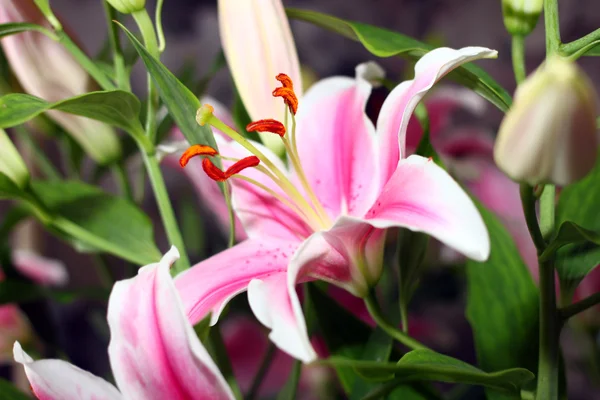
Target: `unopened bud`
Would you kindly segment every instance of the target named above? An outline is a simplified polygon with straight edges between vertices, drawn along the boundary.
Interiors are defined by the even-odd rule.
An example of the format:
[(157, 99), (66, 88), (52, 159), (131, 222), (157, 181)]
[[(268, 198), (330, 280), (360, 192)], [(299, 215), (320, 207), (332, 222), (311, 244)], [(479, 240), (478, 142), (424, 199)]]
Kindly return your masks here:
[(543, 0), (502, 0), (502, 7), (505, 26), (508, 32), (512, 35), (526, 36), (535, 28), (543, 7)]
[(8, 177), (14, 184), (20, 188), (24, 188), (27, 184), (29, 180), (29, 172), (22, 158), (10, 139), (4, 130), (0, 129), (0, 172)]
[(573, 63), (560, 58), (554, 58), (549, 60), (519, 86), (516, 92), (513, 105), (502, 122), (494, 150), (494, 157), (497, 165), (514, 180), (531, 184), (548, 183), (566, 185), (584, 177), (594, 166), (597, 154), (596, 120), (595, 116), (597, 100), (592, 84), (587, 76)]
[(109, 4), (121, 13), (126, 14), (130, 14), (137, 11), (141, 11), (145, 6), (146, 0), (107, 0)]

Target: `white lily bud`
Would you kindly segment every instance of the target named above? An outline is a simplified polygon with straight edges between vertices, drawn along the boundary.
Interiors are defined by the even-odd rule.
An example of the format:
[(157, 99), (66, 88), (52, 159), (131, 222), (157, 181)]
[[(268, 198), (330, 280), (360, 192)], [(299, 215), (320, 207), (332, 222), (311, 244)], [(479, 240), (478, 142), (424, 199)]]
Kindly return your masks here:
[(584, 177), (594, 167), (598, 149), (598, 142), (596, 132), (596, 94), (588, 77), (573, 63), (557, 57), (549, 60), (519, 86), (516, 92), (513, 105), (502, 122), (494, 150), (494, 158), (498, 167), (514, 180), (526, 182), (532, 185), (543, 183), (566, 185)]
[(130, 14), (137, 11), (141, 11), (145, 6), (146, 0), (107, 0), (109, 4), (121, 13), (126, 14)]
[[(2, 38), (0, 42), (13, 72), (26, 92), (50, 102), (54, 102), (86, 93), (93, 89), (93, 83), (86, 72), (66, 49), (59, 43), (38, 32), (24, 32)], [(110, 126), (91, 119), (57, 111), (46, 113), (68, 132), (96, 162), (106, 164), (120, 157), (121, 152), (120, 142), (115, 132)], [(50, 26), (32, 0), (0, 0), (0, 23), (21, 22), (35, 23), (48, 27)]]
[(527, 36), (535, 28), (543, 7), (543, 0), (502, 0), (502, 7), (505, 27), (511, 35)]
[(4, 130), (0, 129), (0, 172), (8, 177), (14, 184), (20, 188), (24, 188), (27, 184), (30, 178), (28, 170), (22, 158), (10, 139)]

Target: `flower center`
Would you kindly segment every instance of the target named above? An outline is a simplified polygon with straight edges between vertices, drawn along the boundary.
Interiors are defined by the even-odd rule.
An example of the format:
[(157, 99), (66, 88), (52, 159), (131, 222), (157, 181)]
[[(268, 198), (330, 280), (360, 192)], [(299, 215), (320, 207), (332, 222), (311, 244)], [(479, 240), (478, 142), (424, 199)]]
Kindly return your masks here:
[[(212, 179), (216, 181), (226, 181), (230, 179), (237, 179), (242, 180), (257, 187), (273, 196), (287, 206), (315, 231), (328, 228), (331, 224), (329, 217), (310, 185), (300, 162), (296, 141), (296, 126), (295, 115), (297, 111), (298, 103), (291, 79), (286, 74), (280, 74), (275, 78), (283, 84), (273, 91), (273, 96), (282, 98), (286, 107), (286, 123), (290, 115), (292, 124), (291, 139), (286, 134), (288, 130), (285, 124), (273, 119), (265, 119), (249, 123), (246, 128), (248, 132), (270, 132), (280, 136), (286, 150), (291, 166), (296, 173), (302, 187), (301, 191), (290, 179), (288, 171), (281, 170), (255, 146), (243, 136), (214, 116), (212, 106), (206, 104), (199, 109), (196, 116), (197, 122), (201, 125), (208, 124), (222, 132), (250, 152), (252, 156), (239, 159), (232, 158), (221, 155), (212, 147), (204, 145), (195, 145), (188, 148), (180, 158), (180, 166), (185, 167), (191, 158), (197, 156), (204, 156), (202, 166), (205, 173)], [(265, 175), (281, 189), (281, 194), (254, 179), (239, 173), (246, 168), (254, 168)], [(220, 169), (211, 161), (210, 157), (216, 157), (235, 162), (224, 171)]]

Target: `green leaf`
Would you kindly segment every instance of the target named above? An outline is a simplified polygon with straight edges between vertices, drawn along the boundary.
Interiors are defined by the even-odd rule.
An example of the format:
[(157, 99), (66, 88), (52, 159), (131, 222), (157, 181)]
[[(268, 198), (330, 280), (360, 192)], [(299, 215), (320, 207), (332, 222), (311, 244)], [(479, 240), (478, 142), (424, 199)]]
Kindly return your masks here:
[[(347, 359), (359, 359), (363, 353), (363, 349), (371, 334), (371, 329), (365, 324), (350, 313), (327, 295), (313, 283), (309, 283), (307, 286), (308, 299), (312, 307), (311, 311), (314, 316), (316, 323), (327, 346), (329, 353), (334, 356), (341, 356)], [(345, 392), (350, 394), (357, 377), (356, 372), (350, 367), (334, 365), (335, 369), (339, 379)]]
[(387, 381), (394, 378), (398, 384), (410, 382), (427, 380), (454, 383), (460, 383), (485, 386), (500, 391), (511, 394), (519, 394), (523, 384), (534, 379), (534, 375), (528, 370), (521, 368), (514, 368), (491, 373), (487, 373), (473, 366), (456, 359), (428, 350), (421, 349), (412, 351), (403, 356), (397, 364), (347, 359), (339, 357), (331, 357), (319, 362), (328, 365), (351, 367), (362, 376), (375, 380)]
[[(287, 8), (286, 10), (288, 17), (308, 22), (332, 31), (353, 40), (360, 42), (370, 52), (379, 57), (389, 57), (397, 55), (414, 60), (419, 58), (432, 49), (433, 47), (402, 34), (362, 23), (347, 21), (329, 15), (311, 11)], [(510, 95), (492, 78), (482, 69), (471, 64), (465, 64), (448, 75), (449, 78), (473, 90), (485, 98), (505, 113), (508, 109), (512, 101)]]
[(0, 377), (0, 400), (31, 400), (32, 398), (24, 393), (20, 390), (15, 387), (12, 383)]
[(55, 216), (50, 222), (51, 226), (57, 229), (62, 233), (72, 237), (81, 250), (101, 250), (115, 255), (134, 263), (141, 265), (148, 264), (159, 261), (161, 254), (154, 243), (153, 234), (153, 227), (149, 218), (134, 204), (122, 198), (111, 195), (97, 188), (78, 181), (70, 181), (58, 182), (32, 182), (32, 189), (50, 215)]
[[(130, 31), (126, 29), (123, 25), (119, 24), (129, 38), (145, 65), (147, 70), (154, 80), (159, 91), (160, 96), (181, 131), (190, 144), (203, 144), (208, 145), (216, 149), (217, 147), (211, 128), (207, 125), (201, 126), (195, 121), (196, 113), (201, 105), (197, 97), (174, 76), (160, 61), (156, 60), (136, 38)], [(220, 166), (220, 160), (216, 157), (213, 161)]]
[(53, 32), (43, 26), (31, 23), (21, 22), (14, 23), (10, 23), (0, 24), (0, 38), (11, 35), (31, 31), (36, 31), (41, 33), (55, 40), (57, 39)]
[[(388, 362), (392, 350), (393, 340), (385, 331), (378, 327), (373, 332), (370, 336), (362, 352), (362, 359), (367, 360), (381, 362)], [(374, 385), (362, 379), (355, 379), (350, 395), (350, 400), (356, 400), (360, 399), (367, 394), (373, 389)]]
[(600, 230), (600, 214), (597, 209), (600, 202), (600, 158), (594, 169), (583, 179), (564, 188), (560, 195), (556, 211), (556, 221), (560, 228), (559, 235), (586, 235), (587, 243), (568, 244), (557, 251), (555, 266), (562, 281), (571, 281), (576, 283), (582, 279), (600, 263), (600, 247), (598, 247), (596, 239)]
[[(538, 307), (538, 290), (532, 279), (531, 274), (519, 255), (518, 251), (510, 235), (495, 216), (479, 204), (478, 207), (489, 232), (491, 243), (491, 256), (486, 262), (467, 261), (468, 296), (466, 314), (473, 331), (479, 365), (484, 370), (499, 370), (517, 367), (523, 367), (535, 370), (537, 363)], [(502, 398), (488, 391), (488, 398)]]
[(26, 94), (16, 93), (10, 94), (0, 97), (0, 127), (4, 128), (19, 125), (32, 119), (44, 112), (50, 110), (57, 110), (97, 120), (123, 129), (133, 134), (143, 134), (143, 129), (139, 120), (140, 102), (132, 93), (120, 90), (112, 91), (105, 91), (91, 92), (54, 103), (50, 103), (37, 97)]
[(18, 198), (24, 195), (24, 192), (7, 176), (0, 171), (0, 199), (13, 198)]
[(562, 247), (569, 244), (590, 245), (592, 249), (596, 249), (598, 247), (593, 245), (600, 245), (600, 233), (595, 232), (584, 228), (571, 221), (566, 221), (561, 224), (557, 232), (552, 239), (543, 253), (540, 258), (545, 260), (554, 255), (555, 252)]
[(292, 400), (296, 399), (296, 395), (298, 387), (299, 381), (302, 365), (300, 361), (295, 361), (291, 372), (283, 388), (278, 395), (276, 399), (279, 400)]

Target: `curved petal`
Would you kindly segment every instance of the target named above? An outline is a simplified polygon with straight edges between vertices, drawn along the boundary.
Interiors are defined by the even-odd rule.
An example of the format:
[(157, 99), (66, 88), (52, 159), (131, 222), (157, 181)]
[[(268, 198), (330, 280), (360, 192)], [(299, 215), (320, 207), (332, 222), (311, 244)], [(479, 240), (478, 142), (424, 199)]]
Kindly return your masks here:
[[(293, 38), (281, 0), (219, 0), (218, 5), (219, 26), (223, 49), (238, 92), (252, 120), (271, 118), (284, 121), (284, 105), (281, 100), (272, 96), (272, 91), (281, 84), (274, 78), (280, 73), (285, 73), (292, 79), (297, 97), (301, 96), (302, 86), (299, 62)], [(262, 138), (269, 147), (282, 150), (283, 146), (280, 140), (272, 135), (262, 134)]]
[(414, 155), (399, 162), (397, 168), (372, 208), (366, 214), (366, 222), (378, 228), (388, 228), (394, 226), (405, 227), (415, 231), (425, 232), (458, 251), (475, 260), (483, 261), (488, 258), (490, 250), (489, 236), (483, 220), (472, 201), (459, 185), (441, 168), (429, 159)]
[(222, 310), (230, 299), (236, 295), (246, 290), (250, 282), (254, 279), (265, 279), (273, 275), (285, 275), (289, 261), (300, 243), (268, 237), (259, 239), (249, 239), (208, 259), (201, 262), (176, 277), (175, 284), (183, 302), (184, 309), (191, 323), (195, 324), (211, 312), (211, 325), (216, 323)]
[(383, 71), (374, 63), (360, 64), (356, 70), (356, 78), (336, 77), (325, 79), (315, 84), (301, 101), (298, 109), (296, 134), (299, 157), (308, 181), (331, 218), (334, 219), (341, 214), (362, 215), (372, 203), (379, 189), (377, 180), (372, 178), (378, 174), (374, 142), (374, 127), (364, 111), (372, 88), (369, 78), (383, 77)]
[(108, 308), (108, 321), (111, 332), (111, 341), (109, 347), (109, 354), (114, 376), (125, 398), (138, 399), (160, 398), (165, 399), (234, 399), (233, 394), (216, 366), (200, 342), (185, 315), (169, 271), (171, 265), (179, 256), (177, 249), (172, 247), (159, 263), (146, 266), (141, 269), (136, 277), (116, 283), (110, 296)]
[(61, 261), (46, 258), (27, 250), (16, 249), (12, 254), (14, 267), (21, 273), (36, 282), (43, 285), (65, 285), (68, 281), (68, 274), (65, 266)]
[(26, 374), (32, 389), (38, 399), (43, 400), (119, 400), (124, 398), (113, 385), (101, 378), (93, 375), (73, 365), (62, 360), (51, 359), (35, 361), (23, 350), (19, 342), (15, 342), (13, 350), (14, 360), (24, 366)]
[(381, 165), (381, 177), (383, 184), (392, 176), (399, 160), (405, 156), (405, 148), (406, 130), (410, 117), (418, 103), (432, 86), (445, 75), (453, 69), (465, 63), (482, 58), (496, 58), (497, 52), (486, 48), (478, 47), (466, 47), (458, 50), (447, 48), (439, 48), (431, 51), (421, 58), (415, 65), (415, 76), (413, 80), (403, 82), (390, 93), (382, 106), (377, 122), (377, 131), (379, 143), (379, 153)]

